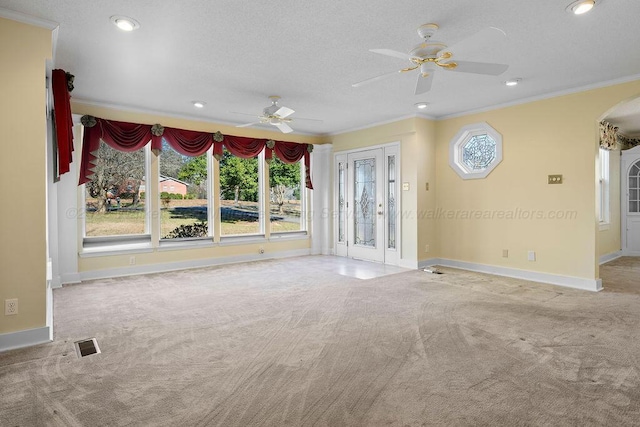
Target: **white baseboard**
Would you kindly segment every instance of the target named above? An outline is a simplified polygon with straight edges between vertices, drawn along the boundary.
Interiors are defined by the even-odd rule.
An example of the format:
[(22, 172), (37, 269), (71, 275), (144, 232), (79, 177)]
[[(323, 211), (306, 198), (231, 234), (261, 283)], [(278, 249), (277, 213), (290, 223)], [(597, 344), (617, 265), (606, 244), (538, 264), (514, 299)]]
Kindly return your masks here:
[(601, 279), (591, 279), (546, 273), (489, 265), (454, 260), (439, 258), (435, 258), (419, 262), (419, 268), (435, 265), (443, 266), (484, 273), (550, 284), (566, 287), (597, 292), (602, 290), (602, 283)]
[(300, 249), (298, 250), (282, 251), (270, 253), (241, 255), (237, 256), (209, 258), (158, 264), (139, 265), (110, 269), (86, 271), (78, 273), (80, 281), (136, 275), (156, 273), (214, 266), (220, 265), (271, 259), (287, 258), (301, 256), (310, 255), (310, 249)]
[(51, 342), (52, 331), (49, 326), (39, 328), (26, 330), (8, 333), (0, 334), (0, 352)]
[(599, 264), (601, 265), (622, 257), (623, 255), (622, 251), (619, 251), (607, 254), (606, 254), (599, 257)]

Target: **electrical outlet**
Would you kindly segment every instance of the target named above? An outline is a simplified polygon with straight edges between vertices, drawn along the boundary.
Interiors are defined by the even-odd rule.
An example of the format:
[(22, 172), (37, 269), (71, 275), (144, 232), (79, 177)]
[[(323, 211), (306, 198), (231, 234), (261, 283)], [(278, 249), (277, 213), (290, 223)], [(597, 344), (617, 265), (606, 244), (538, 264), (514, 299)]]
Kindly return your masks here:
[(9, 299), (5, 300), (5, 315), (14, 315), (18, 314), (18, 299)]
[(129, 261), (129, 265), (135, 265), (136, 263), (136, 261), (135, 256), (130, 256)]
[(430, 247), (427, 243), (427, 245), (425, 245), (424, 250), (425, 253), (428, 253), (430, 249)]
[(508, 258), (509, 254), (509, 253), (508, 249), (503, 249), (502, 253), (502, 257), (507, 258)]
[(528, 261), (536, 261), (536, 255), (535, 251), (528, 251)]

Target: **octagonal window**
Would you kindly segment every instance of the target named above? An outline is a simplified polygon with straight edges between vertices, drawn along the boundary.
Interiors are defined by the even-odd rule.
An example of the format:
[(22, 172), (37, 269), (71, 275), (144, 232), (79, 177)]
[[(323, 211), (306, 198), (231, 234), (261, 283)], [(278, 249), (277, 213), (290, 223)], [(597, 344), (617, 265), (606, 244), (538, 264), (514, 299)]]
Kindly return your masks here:
[(450, 142), (450, 157), (449, 162), (451, 167), (464, 179), (474, 179), (486, 177), (502, 160), (502, 137), (498, 132), (486, 123), (479, 123), (463, 127)]

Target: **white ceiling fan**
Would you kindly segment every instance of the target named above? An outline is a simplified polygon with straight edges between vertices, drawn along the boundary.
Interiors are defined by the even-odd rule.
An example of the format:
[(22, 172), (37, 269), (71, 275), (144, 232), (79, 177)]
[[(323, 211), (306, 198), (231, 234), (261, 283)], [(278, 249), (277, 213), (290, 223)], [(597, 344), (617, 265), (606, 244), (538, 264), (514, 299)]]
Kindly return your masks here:
[[(444, 43), (430, 40), (439, 27), (437, 24), (429, 23), (419, 27), (417, 31), (423, 42), (414, 47), (408, 54), (388, 49), (371, 49), (370, 52), (407, 60), (412, 64), (408, 67), (359, 82), (351, 86), (358, 87), (401, 73), (408, 72), (419, 68), (419, 72), (415, 91), (416, 95), (428, 92), (431, 88), (434, 74), (438, 69), (457, 72), (491, 75), (497, 76), (505, 72), (509, 66), (502, 64), (452, 60), (453, 52), (465, 44), (468, 39), (458, 43), (452, 47), (447, 47)], [(476, 44), (481, 43), (487, 47), (507, 36), (503, 31), (494, 27), (489, 27), (477, 33), (471, 37)]]
[[(279, 96), (268, 96), (272, 103), (271, 105), (263, 109), (263, 114), (257, 117), (260, 121), (243, 124), (236, 127), (246, 127), (263, 124), (269, 124), (274, 126), (284, 133), (289, 133), (294, 130), (288, 125), (292, 120), (291, 115), (296, 112), (288, 107), (280, 106), (278, 104)], [(321, 122), (321, 120), (296, 118), (296, 120), (307, 120)], [(244, 113), (235, 113), (238, 114), (242, 114), (247, 115)]]

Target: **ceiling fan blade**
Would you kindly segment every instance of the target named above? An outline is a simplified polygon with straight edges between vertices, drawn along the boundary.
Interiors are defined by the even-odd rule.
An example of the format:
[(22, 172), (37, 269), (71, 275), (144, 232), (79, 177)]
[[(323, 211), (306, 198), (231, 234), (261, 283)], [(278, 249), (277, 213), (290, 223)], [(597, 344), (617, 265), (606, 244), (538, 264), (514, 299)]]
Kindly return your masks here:
[(281, 107), (273, 114), (281, 118), (285, 118), (294, 113), (295, 111), (289, 108), (285, 107)]
[(371, 49), (368, 51), (375, 53), (393, 57), (409, 60), (409, 61), (414, 57), (408, 54), (396, 51), (389, 49)]
[(503, 64), (486, 63), (466, 61), (453, 61), (458, 65), (454, 68), (446, 69), (449, 71), (480, 74), (491, 75), (497, 76), (505, 72), (510, 66)]
[(279, 122), (281, 123), (276, 123), (273, 125), (279, 128), (281, 132), (286, 133), (290, 133), (294, 130), (292, 128), (285, 123), (283, 122)]
[(402, 71), (393, 71), (395, 72), (388, 73), (362, 81), (357, 83), (352, 84), (352, 87), (359, 87), (363, 85), (371, 83), (391, 76), (401, 72)]
[(488, 27), (462, 40), (457, 43), (442, 50), (438, 54), (439, 57), (444, 52), (452, 52), (458, 57), (467, 57), (474, 53), (480, 53), (487, 50), (487, 48), (493, 48), (495, 44), (497, 44), (506, 38), (506, 33), (501, 29), (494, 27)]
[(238, 125), (235, 127), (242, 128), (251, 126), (262, 123), (260, 122), (251, 122), (253, 123), (248, 123), (240, 125)]
[(431, 89), (434, 73), (432, 72), (425, 77), (420, 73), (418, 75), (416, 87), (415, 91), (415, 95), (423, 94), (427, 92)]

